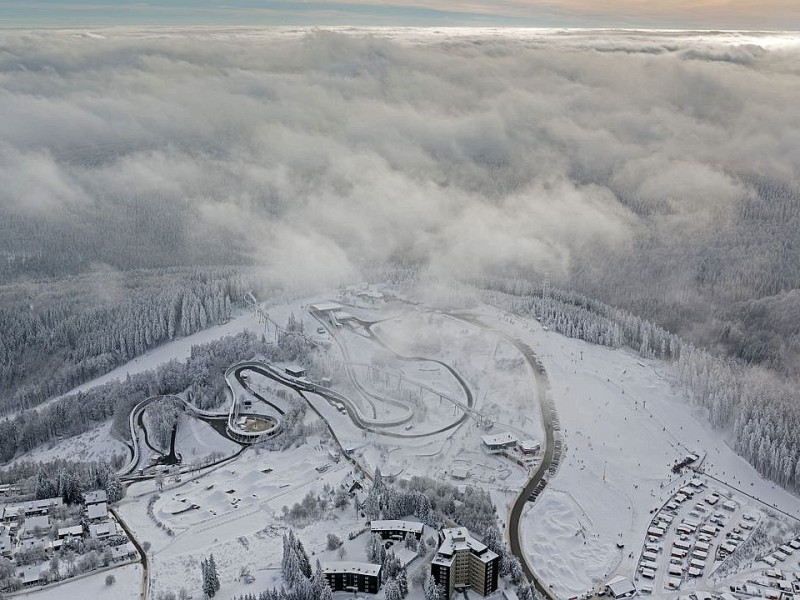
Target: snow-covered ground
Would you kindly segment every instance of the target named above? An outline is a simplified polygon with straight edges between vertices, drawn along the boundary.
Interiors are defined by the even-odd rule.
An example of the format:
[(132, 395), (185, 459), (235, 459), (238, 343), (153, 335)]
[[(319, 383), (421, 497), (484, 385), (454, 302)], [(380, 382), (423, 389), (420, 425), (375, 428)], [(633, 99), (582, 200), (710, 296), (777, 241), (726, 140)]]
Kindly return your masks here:
[(221, 435), (209, 424), (182, 412), (179, 418), (175, 444), (176, 452), (180, 454), (184, 465), (195, 463), (201, 463), (211, 456), (229, 456), (240, 449), (239, 445)]
[[(407, 394), (418, 382), (442, 393), (419, 392), (411, 422), (366, 432), (321, 395), (305, 394), (312, 408), (328, 422), (338, 441), (367, 472), (379, 466), (384, 474), (402, 477), (425, 475), (457, 484), (476, 484), (490, 491), (503, 521), (532, 468), (486, 452), (479, 436), (508, 430), (519, 439), (545, 439), (531, 368), (502, 332), (531, 346), (547, 370), (552, 398), (559, 415), (565, 447), (561, 466), (535, 504), (527, 504), (521, 527), (524, 545), (536, 573), (561, 599), (591, 592), (616, 573), (633, 579), (653, 516), (689, 478), (671, 473), (672, 465), (692, 451), (702, 455), (710, 486), (724, 490), (770, 527), (770, 544), (792, 535), (791, 518), (776, 526), (767, 506), (800, 515), (800, 500), (763, 479), (727, 445), (724, 432), (713, 431), (675, 384), (667, 363), (643, 359), (631, 351), (594, 346), (544, 330), (538, 323), (513, 317), (486, 305), (470, 310), (489, 328), (434, 310), (400, 304), (346, 310), (366, 321), (381, 320), (372, 328), (378, 339), (400, 354), (429, 359), (415, 362), (394, 357), (359, 325), (345, 325), (320, 334), (318, 321), (307, 312), (307, 305), (327, 298), (321, 297), (270, 308), (270, 317), (281, 324), (293, 313), (310, 334), (329, 341), (331, 360), (381, 366), (377, 376), (365, 365), (335, 376), (333, 387), (346, 394), (362, 394), (360, 411), (374, 410), (374, 418), (395, 418), (403, 409), (381, 406), (375, 395)], [(322, 495), (325, 484), (334, 489), (354, 467), (346, 460), (335, 463), (328, 452), (338, 448), (319, 422), (307, 443), (285, 452), (248, 451), (234, 461), (168, 489), (147, 509), (155, 490), (153, 481), (134, 484), (119, 509), (139, 540), (151, 542), (152, 592), (185, 588), (199, 598), (199, 560), (213, 551), (220, 569), (223, 598), (280, 585), (281, 536), (289, 525), (282, 508), (300, 501), (309, 491)], [(187, 355), (191, 345), (247, 328), (263, 332), (265, 327), (247, 313), (223, 326), (168, 344), (92, 384)], [(325, 555), (325, 535), (331, 531), (343, 538), (364, 526), (353, 510), (333, 511), (314, 523), (292, 523), (313, 559)], [(187, 461), (236, 448), (203, 423), (182, 414), (177, 436), (178, 450)], [(685, 589), (711, 589), (738, 576), (730, 561), (718, 574), (711, 568)], [(446, 397), (466, 403), (463, 387), (447, 368), (435, 361), (442, 361), (460, 373), (474, 395), (474, 414), (456, 426), (436, 433), (435, 429), (458, 422), (465, 411)], [(280, 399), (281, 385), (251, 373), (249, 383), (272, 399)], [(103, 435), (99, 429), (97, 438), (75, 439), (65, 452), (91, 452)], [(348, 559), (357, 560), (364, 547), (358, 539), (344, 543)], [(752, 553), (740, 561), (754, 573), (767, 566), (754, 564), (759, 557)], [(661, 577), (652, 594), (674, 596), (681, 592), (664, 592)], [(240, 576), (244, 566), (256, 579), (249, 585)], [(402, 372), (404, 379), (399, 390), (390, 375)], [(468, 472), (465, 480), (452, 477), (457, 466)], [(318, 419), (313, 410), (308, 413), (309, 425)]]
[(800, 499), (764, 480), (728, 446), (723, 432), (713, 431), (674, 384), (668, 364), (654, 360), (645, 360), (629, 351), (596, 346), (544, 330), (536, 322), (505, 316), (488, 307), (480, 310), (483, 320), (529, 344), (542, 360), (549, 377), (566, 444), (565, 459), (536, 504), (528, 506), (521, 528), (530, 560), (538, 575), (563, 599), (584, 593), (618, 573), (632, 578), (653, 512), (659, 509), (676, 489), (684, 484), (689, 475), (678, 477), (671, 472), (671, 465), (691, 451), (707, 454), (703, 469), (711, 475), (751, 493), (766, 502), (792, 514), (800, 514)]
[(111, 423), (110, 421), (94, 429), (76, 436), (58, 441), (50, 446), (41, 446), (18, 456), (6, 465), (12, 465), (21, 461), (51, 461), (58, 458), (71, 457), (79, 458), (86, 461), (109, 460), (116, 454), (123, 456), (127, 460), (130, 456), (130, 450), (126, 444), (111, 435)]
[[(35, 600), (84, 600), (88, 598), (95, 600), (134, 600), (140, 598), (142, 582), (142, 568), (140, 564), (131, 564), (124, 566), (93, 574), (39, 591), (26, 594), (15, 595), (14, 597)], [(106, 578), (109, 574), (114, 576), (115, 582), (111, 585), (106, 585)]]

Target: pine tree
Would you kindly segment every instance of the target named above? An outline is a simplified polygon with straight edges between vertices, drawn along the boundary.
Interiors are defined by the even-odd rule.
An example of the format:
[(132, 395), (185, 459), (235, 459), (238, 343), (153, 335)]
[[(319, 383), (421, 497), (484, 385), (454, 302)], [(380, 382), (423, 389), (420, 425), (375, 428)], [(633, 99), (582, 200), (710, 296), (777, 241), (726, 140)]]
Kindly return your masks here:
[(404, 598), (408, 595), (409, 591), (407, 576), (407, 571), (404, 565), (400, 570), (396, 579), (402, 598)]
[(54, 497), (57, 494), (52, 483), (45, 473), (44, 468), (40, 466), (37, 473), (35, 491), (36, 499), (45, 499)]
[(216, 593), (213, 576), (212, 577), (209, 561), (204, 558), (201, 563), (202, 583), (202, 588), (205, 598), (213, 598)]
[(124, 490), (118, 476), (114, 472), (109, 472), (108, 474), (105, 488), (107, 497), (109, 503), (115, 503), (122, 499)]
[(385, 600), (402, 600), (403, 597), (401, 593), (400, 588), (397, 583), (395, 579), (389, 578), (384, 587)]
[(518, 587), (516, 592), (519, 600), (535, 600), (531, 587), (528, 583), (522, 582)]
[(211, 582), (215, 593), (220, 590), (221, 585), (219, 580), (218, 573), (213, 553), (212, 553), (208, 561), (208, 569), (210, 576)]
[(437, 585), (435, 580), (431, 574), (429, 577), (427, 586), (425, 590), (425, 600), (442, 600), (439, 587)]
[(415, 535), (411, 532), (407, 532), (405, 538), (405, 544), (406, 548), (416, 551), (417, 549), (417, 539)]
[(283, 566), (283, 574), (286, 584), (291, 588), (295, 587), (302, 575), (298, 558), (296, 553), (293, 547), (290, 544), (287, 548), (287, 552)]
[(317, 562), (316, 569), (312, 581), (312, 586), (315, 600), (332, 600), (332, 591), (318, 561)]

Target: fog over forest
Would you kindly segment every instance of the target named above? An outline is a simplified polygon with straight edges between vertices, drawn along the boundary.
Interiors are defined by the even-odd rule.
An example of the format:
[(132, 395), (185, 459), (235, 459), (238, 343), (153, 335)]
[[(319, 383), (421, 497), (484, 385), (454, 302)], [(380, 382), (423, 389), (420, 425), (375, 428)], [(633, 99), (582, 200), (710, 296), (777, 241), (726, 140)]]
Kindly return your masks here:
[(497, 274), (541, 278), (630, 310), (696, 342), (797, 376), (800, 371), (800, 46), (780, 34), (581, 33), (348, 31), (113, 30), (92, 32), (0, 32), (0, 284), (48, 276), (157, 267), (256, 264), (272, 279), (323, 286), (357, 278), (364, 269), (384, 262), (413, 266), (428, 278), (475, 280)]

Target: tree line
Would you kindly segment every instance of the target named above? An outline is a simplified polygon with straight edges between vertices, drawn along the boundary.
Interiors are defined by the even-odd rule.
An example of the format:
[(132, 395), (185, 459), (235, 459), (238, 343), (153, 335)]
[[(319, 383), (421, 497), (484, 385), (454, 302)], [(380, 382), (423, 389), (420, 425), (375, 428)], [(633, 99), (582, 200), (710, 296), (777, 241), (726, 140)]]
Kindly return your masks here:
[(800, 490), (800, 405), (797, 401), (797, 379), (735, 357), (718, 356), (694, 345), (642, 318), (573, 292), (549, 290), (526, 281), (501, 280), (482, 292), (482, 297), (489, 303), (524, 317), (540, 319), (541, 323), (567, 336), (611, 347), (627, 346), (643, 356), (665, 359), (673, 363), (676, 375), (691, 402), (706, 409), (707, 418), (714, 428), (732, 430), (735, 450), (762, 475), (792, 490)]
[(163, 343), (227, 321), (234, 306), (242, 300), (246, 291), (245, 280), (233, 270), (179, 272), (174, 279), (151, 276), (150, 284), (126, 293), (120, 300), (108, 303), (82, 297), (79, 302), (68, 296), (38, 306), (18, 301), (0, 308), (2, 331), (0, 338), (0, 412), (29, 408), (105, 373)]
[(184, 361), (174, 359), (152, 370), (128, 376), (125, 380), (114, 380), (86, 391), (66, 396), (38, 408), (25, 410), (0, 422), (0, 462), (7, 462), (18, 455), (54, 441), (83, 433), (113, 419), (112, 431), (121, 439), (127, 441), (130, 436), (128, 418), (134, 407), (140, 402), (151, 396), (184, 393), (187, 389), (193, 401), (200, 406), (219, 404), (225, 389), (224, 372), (232, 364), (256, 357), (263, 357), (269, 361), (289, 360), (303, 362), (311, 347), (302, 339), (284, 335), (276, 344), (247, 330), (239, 334), (192, 346), (189, 358)]

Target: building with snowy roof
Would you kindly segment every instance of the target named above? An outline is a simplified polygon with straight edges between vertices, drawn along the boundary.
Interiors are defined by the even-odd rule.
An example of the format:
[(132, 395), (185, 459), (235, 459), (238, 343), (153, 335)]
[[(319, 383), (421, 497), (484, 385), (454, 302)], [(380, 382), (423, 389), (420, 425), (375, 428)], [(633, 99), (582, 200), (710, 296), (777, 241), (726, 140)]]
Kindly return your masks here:
[(105, 490), (95, 490), (95, 491), (84, 492), (84, 504), (87, 506), (94, 504), (107, 503), (107, 494)]
[(636, 591), (636, 588), (632, 581), (624, 576), (618, 575), (611, 579), (606, 585), (606, 589), (611, 596), (616, 599), (629, 597), (634, 595)]
[(517, 441), (516, 437), (508, 431), (495, 434), (480, 436), (484, 445), (490, 453), (495, 453), (514, 446), (516, 445)]
[(42, 565), (32, 565), (24, 568), (18, 575), (24, 586), (32, 586), (39, 585), (40, 581), (42, 578)]
[(83, 528), (80, 524), (68, 527), (63, 527), (58, 529), (58, 538), (61, 539), (69, 537), (83, 537)]
[(540, 450), (541, 446), (540, 441), (533, 439), (529, 439), (527, 440), (523, 440), (519, 442), (519, 447), (522, 452), (527, 455), (534, 454)]
[(399, 520), (373, 520), (370, 525), (372, 533), (380, 535), (382, 539), (404, 539), (408, 533), (412, 533), (418, 541), (423, 535), (423, 524), (418, 522)]
[(342, 309), (342, 305), (338, 303), (332, 302), (322, 302), (310, 305), (310, 309), (315, 312), (323, 313), (330, 312)]
[(379, 591), (381, 580), (381, 565), (371, 563), (350, 561), (333, 561), (320, 564), (330, 588), (334, 591), (364, 592), (374, 594)]
[(27, 537), (35, 534), (35, 532), (43, 532), (50, 529), (51, 521), (49, 515), (35, 515), (33, 516), (26, 517), (24, 525), (23, 535)]
[(115, 523), (108, 521), (103, 523), (93, 523), (89, 525), (89, 534), (91, 539), (102, 539), (116, 534), (117, 532)]
[(469, 589), (485, 597), (498, 589), (499, 556), (484, 544), (471, 536), (465, 527), (439, 530), (439, 547), (435, 556), (431, 563), (431, 574), (438, 585), (444, 589), (448, 598), (453, 592)]
[(89, 521), (102, 521), (108, 519), (108, 508), (106, 502), (102, 502), (97, 504), (93, 504), (86, 507), (86, 516)]

